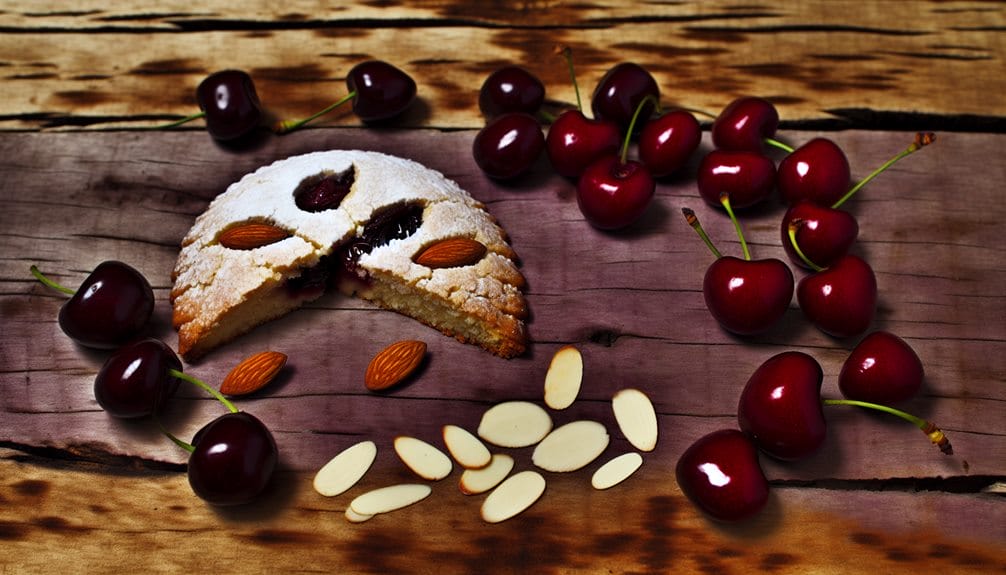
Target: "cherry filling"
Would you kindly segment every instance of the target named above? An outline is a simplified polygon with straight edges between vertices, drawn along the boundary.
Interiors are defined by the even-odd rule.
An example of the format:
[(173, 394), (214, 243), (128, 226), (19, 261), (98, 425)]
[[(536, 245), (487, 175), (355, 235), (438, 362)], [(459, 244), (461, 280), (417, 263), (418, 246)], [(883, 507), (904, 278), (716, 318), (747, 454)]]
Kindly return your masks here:
[(292, 296), (304, 296), (312, 292), (321, 293), (334, 282), (347, 278), (365, 282), (358, 272), (358, 259), (376, 248), (387, 244), (393, 240), (407, 238), (416, 232), (422, 223), (423, 206), (417, 203), (403, 203), (379, 209), (365, 226), (361, 234), (333, 250), (330, 255), (321, 257), (317, 265), (309, 268), (304, 268), (299, 276), (286, 281), (286, 287)]
[(295, 202), (298, 208), (308, 212), (318, 212), (338, 208), (342, 201), (349, 193), (355, 181), (355, 166), (351, 166), (342, 172), (331, 174), (321, 174), (305, 179), (294, 192)]

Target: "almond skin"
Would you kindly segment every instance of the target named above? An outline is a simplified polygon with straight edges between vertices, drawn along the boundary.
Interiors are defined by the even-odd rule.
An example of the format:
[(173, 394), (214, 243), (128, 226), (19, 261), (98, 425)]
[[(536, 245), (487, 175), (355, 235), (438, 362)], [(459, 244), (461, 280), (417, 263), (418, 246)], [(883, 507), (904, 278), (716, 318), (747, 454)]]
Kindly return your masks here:
[(421, 363), (427, 350), (426, 342), (415, 340), (403, 340), (389, 346), (377, 354), (371, 361), (366, 371), (364, 382), (368, 390), (375, 391), (384, 390), (399, 383), (409, 376)]
[(225, 378), (220, 388), (220, 392), (225, 395), (237, 396), (250, 394), (260, 389), (270, 382), (286, 364), (287, 356), (281, 352), (265, 351), (250, 356), (238, 364)]
[(219, 244), (229, 249), (246, 250), (253, 249), (274, 243), (291, 236), (287, 231), (272, 224), (256, 222), (249, 222), (230, 227), (222, 232), (218, 239)]
[(485, 255), (487, 248), (481, 243), (471, 238), (460, 237), (441, 240), (428, 246), (415, 257), (414, 263), (435, 269), (468, 266), (477, 262)]

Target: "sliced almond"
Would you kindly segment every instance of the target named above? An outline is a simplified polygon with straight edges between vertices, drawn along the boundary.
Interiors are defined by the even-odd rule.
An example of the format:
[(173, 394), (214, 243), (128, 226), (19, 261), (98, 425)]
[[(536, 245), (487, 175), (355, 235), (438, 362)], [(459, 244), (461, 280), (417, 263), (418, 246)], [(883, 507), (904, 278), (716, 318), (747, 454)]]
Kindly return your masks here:
[(355, 512), (352, 507), (348, 507), (345, 511), (345, 516), (348, 521), (352, 523), (360, 523), (365, 522), (371, 519), (375, 515), (366, 515)]
[(371, 360), (365, 373), (364, 383), (367, 388), (373, 391), (380, 391), (396, 385), (408, 377), (421, 364), (427, 349), (427, 345), (424, 341), (412, 340), (404, 340), (392, 344), (381, 351)]
[(402, 461), (414, 472), (422, 478), (432, 481), (440, 480), (449, 475), (453, 467), (451, 459), (436, 447), (426, 442), (416, 438), (405, 436), (400, 436), (394, 439), (394, 449)]
[(376, 444), (372, 441), (362, 441), (347, 448), (338, 454), (322, 467), (315, 476), (313, 483), (314, 488), (319, 494), (329, 497), (340, 495), (356, 484), (363, 476), (375, 460), (377, 452)]
[(467, 469), (476, 469), (484, 467), (490, 463), (491, 453), (480, 439), (465, 429), (455, 425), (444, 425), (443, 430), (443, 439), (448, 450), (457, 463)]
[(596, 421), (578, 420), (564, 425), (554, 430), (539, 443), (532, 454), (532, 462), (541, 469), (554, 472), (569, 472), (582, 468), (596, 459), (605, 449), (609, 442), (609, 436), (605, 427)]
[(416, 503), (426, 498), (432, 491), (430, 486), (422, 484), (399, 484), (375, 489), (360, 495), (351, 501), (349, 508), (358, 516), (371, 516), (400, 509)]
[(651, 451), (655, 448), (658, 436), (658, 429), (656, 413), (651, 401), (644, 393), (636, 389), (622, 389), (612, 398), (612, 405), (615, 417), (621, 431), (626, 438), (635, 448), (645, 452)]
[(583, 370), (582, 356), (578, 349), (572, 346), (563, 346), (554, 354), (545, 378), (544, 389), (544, 402), (552, 409), (561, 410), (570, 406), (576, 398), (581, 386)]
[(221, 385), (220, 392), (225, 395), (236, 396), (251, 394), (271, 382), (287, 362), (287, 355), (280, 352), (266, 351), (251, 355), (243, 360), (228, 373)]
[(479, 437), (497, 446), (511, 448), (520, 448), (536, 444), (544, 438), (552, 428), (552, 422), (550, 417), (544, 409), (534, 403), (523, 401), (511, 401), (495, 405), (484, 413), (477, 431)]
[(480, 469), (468, 469), (462, 473), (459, 483), (460, 490), (467, 495), (481, 494), (494, 488), (511, 472), (514, 466), (514, 459), (506, 454), (493, 454), (488, 465)]
[(226, 248), (240, 250), (249, 250), (268, 245), (290, 237), (290, 233), (275, 225), (262, 222), (247, 222), (229, 227), (218, 236), (218, 243)]
[(634, 452), (629, 452), (616, 457), (610, 460), (596, 470), (592, 477), (591, 482), (592, 486), (596, 489), (601, 490), (607, 489), (620, 483), (632, 475), (642, 464), (643, 460), (641, 454)]
[(544, 492), (546, 485), (544, 477), (535, 471), (528, 470), (515, 474), (502, 483), (491, 493), (487, 496), (481, 508), (481, 516), (484, 521), (491, 523), (498, 523), (513, 517), (524, 511), (536, 502)]
[(428, 246), (414, 258), (414, 263), (434, 269), (460, 267), (471, 265), (481, 260), (487, 250), (486, 246), (476, 240), (465, 237), (457, 237), (440, 240)]

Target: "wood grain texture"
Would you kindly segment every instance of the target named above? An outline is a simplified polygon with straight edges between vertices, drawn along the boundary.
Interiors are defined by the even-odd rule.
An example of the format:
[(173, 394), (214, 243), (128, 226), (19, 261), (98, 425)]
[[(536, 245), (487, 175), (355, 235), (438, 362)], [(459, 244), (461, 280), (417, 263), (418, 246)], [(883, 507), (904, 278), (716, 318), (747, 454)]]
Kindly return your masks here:
[[(923, 394), (904, 407), (943, 426), (955, 445), (955, 457), (944, 457), (914, 428), (888, 418), (833, 407), (827, 414), (831, 432), (820, 454), (796, 465), (762, 460), (775, 489), (770, 509), (752, 524), (733, 529), (708, 523), (684, 501), (672, 478), (677, 457), (699, 434), (734, 425), (738, 391), (761, 360), (786, 349), (804, 350), (822, 362), (825, 396), (837, 397), (837, 373), (854, 341), (834, 341), (809, 326), (793, 303), (781, 326), (758, 338), (739, 340), (720, 331), (705, 310), (699, 286), (711, 256), (680, 216), (681, 206), (693, 207), (723, 252), (740, 253), (732, 227), (722, 212), (702, 204), (692, 178), (697, 160), (681, 175), (659, 183), (655, 202), (639, 225), (621, 235), (596, 232), (579, 215), (571, 182), (551, 174), (545, 161), (517, 183), (501, 185), (482, 176), (469, 156), (474, 131), (325, 129), (267, 138), (257, 147), (239, 152), (218, 147), (204, 132), (9, 134), (0, 139), (0, 229), (0, 306), (5, 324), (0, 344), (0, 445), (11, 449), (0, 463), (0, 540), (16, 549), (50, 550), (17, 556), (7, 566), (42, 572), (47, 561), (71, 561), (102, 572), (141, 553), (153, 571), (192, 569), (206, 560), (186, 539), (215, 542), (261, 569), (309, 570), (309, 556), (343, 572), (468, 572), (480, 565), (488, 572), (660, 572), (675, 568), (727, 572), (868, 572), (880, 564), (893, 570), (936, 565), (958, 573), (1005, 570), (1002, 497), (982, 491), (1006, 480), (1006, 392), (1004, 258), (999, 228), (1006, 215), (998, 188), (1006, 173), (997, 158), (1003, 135), (939, 134), (937, 143), (897, 165), (850, 203), (863, 231), (855, 250), (875, 267), (882, 296), (875, 327), (904, 336), (923, 358), (927, 375)], [(54, 322), (63, 297), (44, 288), (27, 273), (32, 262), (61, 282), (74, 286), (101, 260), (115, 258), (134, 264), (152, 281), (158, 301), (152, 333), (175, 345), (166, 298), (179, 241), (212, 198), (249, 170), (285, 156), (343, 145), (408, 156), (445, 173), (487, 204), (510, 235), (529, 283), (531, 351), (509, 362), (448, 339), (409, 319), (333, 293), (220, 349), (185, 371), (216, 385), (242, 357), (268, 348), (289, 354), (288, 370), (264, 392), (238, 402), (270, 426), (281, 449), (281, 473), (266, 504), (232, 512), (209, 509), (191, 494), (184, 477), (184, 452), (167, 441), (150, 421), (122, 422), (105, 416), (92, 399), (93, 378), (106, 355), (73, 346)], [(486, 407), (509, 398), (541, 401), (544, 375), (554, 350), (575, 343), (584, 353), (585, 383), (574, 407), (552, 415), (557, 425), (580, 417), (600, 420), (614, 437), (602, 460), (631, 448), (618, 430), (609, 402), (617, 389), (636, 386), (654, 399), (661, 433), (657, 450), (644, 456), (644, 473), (608, 493), (590, 490), (588, 469), (568, 475), (549, 474), (548, 496), (527, 514), (494, 529), (477, 520), (478, 501), (456, 493), (457, 472), (436, 487), (431, 501), (360, 526), (348, 525), (341, 515), (353, 494), (394, 481), (413, 480), (390, 448), (394, 435), (408, 434), (440, 445), (440, 427), (451, 422), (473, 430)], [(370, 356), (397, 339), (422, 339), (430, 345), (430, 362), (416, 381), (387, 395), (369, 393), (362, 382)], [(327, 500), (310, 490), (312, 473), (344, 447), (371, 438), (380, 446), (374, 470), (354, 493)], [(847, 153), (858, 177), (909, 143), (910, 133), (846, 131), (829, 134)], [(221, 405), (185, 387), (163, 422), (183, 439), (223, 411)], [(777, 227), (783, 208), (775, 203), (742, 216), (755, 257), (783, 256)], [(786, 132), (782, 137), (797, 145), (819, 133)], [(531, 468), (529, 450), (512, 450), (520, 465)], [(73, 552), (53, 544), (62, 538), (74, 538)]]
[[(916, 123), (940, 119), (950, 129), (1002, 130), (1006, 115), (1006, 79), (1001, 70), (1006, 51), (1006, 8), (1000, 3), (902, 1), (864, 4), (855, 0), (742, 4), (727, 1), (656, 3), (614, 1), (583, 3), (556, 2), (476, 3), (461, 1), (373, 2), (324, 7), (315, 2), (200, 3), (158, 2), (156, 8), (140, 2), (105, 3), (87, 0), (67, 10), (62, 2), (0, 5), (0, 130), (103, 128), (150, 126), (195, 112), (194, 87), (210, 72), (231, 66), (249, 71), (269, 112), (280, 118), (305, 117), (344, 95), (346, 71), (363, 59), (380, 58), (402, 67), (418, 81), (421, 102), (396, 123), (404, 127), (477, 128), (484, 123), (477, 106), (477, 90), (490, 71), (503, 64), (523, 64), (543, 79), (554, 106), (576, 102), (564, 63), (552, 53), (557, 43), (573, 46), (581, 87), (586, 97), (607, 68), (622, 60), (639, 62), (657, 77), (665, 106), (683, 105), (716, 113), (735, 96), (755, 94), (777, 103), (784, 121), (877, 127), (908, 119)], [(356, 126), (359, 121), (346, 109), (324, 118), (325, 125)]]
[[(19, 573), (51, 572), (53, 565), (71, 565), (80, 572), (111, 573), (125, 569), (155, 573), (204, 572), (257, 572), (377, 574), (390, 573), (725, 573), (884, 573), (930, 571), (965, 574), (1002, 572), (1006, 567), (1001, 499), (989, 495), (916, 492), (838, 491), (782, 488), (775, 491), (765, 512), (743, 526), (717, 526), (695, 513), (659, 464), (646, 463), (628, 482), (607, 491), (594, 491), (583, 475), (549, 474), (545, 495), (525, 514), (496, 526), (482, 523), (477, 514), (484, 496), (463, 496), (456, 486), (457, 473), (434, 485), (431, 496), (415, 506), (357, 525), (348, 523), (342, 514), (351, 499), (365, 490), (412, 478), (400, 473), (372, 473), (345, 495), (324, 499), (310, 488), (310, 474), (282, 473), (267, 500), (253, 508), (213, 510), (192, 499), (184, 475), (127, 470), (113, 475), (76, 465), (49, 467), (23, 463), (16, 454), (0, 450), (0, 494), (5, 504), (0, 510), (0, 568)], [(96, 501), (88, 486), (96, 482), (110, 489)], [(666, 486), (658, 494), (647, 489), (654, 484)]]

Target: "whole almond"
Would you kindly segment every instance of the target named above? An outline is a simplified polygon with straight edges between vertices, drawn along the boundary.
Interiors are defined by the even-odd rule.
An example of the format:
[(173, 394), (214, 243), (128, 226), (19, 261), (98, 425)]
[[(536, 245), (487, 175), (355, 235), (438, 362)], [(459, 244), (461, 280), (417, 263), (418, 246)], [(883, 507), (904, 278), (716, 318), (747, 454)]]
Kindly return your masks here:
[(272, 224), (257, 222), (249, 222), (230, 227), (222, 232), (217, 241), (223, 246), (230, 249), (245, 250), (253, 249), (274, 243), (291, 236), (287, 231)]
[(281, 352), (265, 351), (250, 356), (238, 364), (226, 377), (220, 387), (220, 392), (226, 395), (237, 396), (250, 394), (260, 389), (270, 382), (286, 364), (287, 356)]
[(434, 269), (468, 266), (477, 262), (485, 255), (487, 248), (481, 243), (473, 239), (462, 237), (441, 240), (428, 246), (415, 257), (414, 262)]
[(382, 350), (371, 361), (365, 373), (365, 386), (372, 391), (384, 390), (404, 380), (419, 366), (426, 353), (427, 347), (426, 342), (415, 340), (404, 340), (395, 343)]

